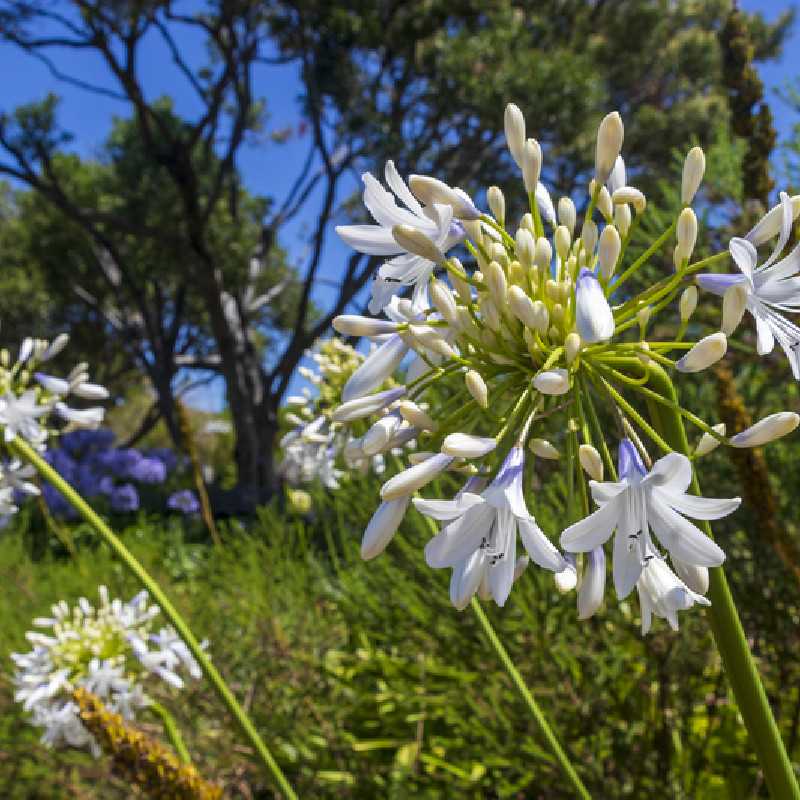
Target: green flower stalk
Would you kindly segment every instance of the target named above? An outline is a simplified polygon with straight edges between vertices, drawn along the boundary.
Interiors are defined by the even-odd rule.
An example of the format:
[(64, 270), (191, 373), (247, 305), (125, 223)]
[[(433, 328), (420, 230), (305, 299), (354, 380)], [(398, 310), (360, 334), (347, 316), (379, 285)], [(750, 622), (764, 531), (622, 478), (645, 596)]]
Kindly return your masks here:
[(169, 621), (219, 698), (236, 721), (244, 737), (253, 748), (268, 774), (272, 776), (276, 785), (288, 800), (296, 800), (297, 796), (277, 762), (255, 727), (202, 646), (194, 635), (186, 622), (157, 583), (103, 520), (57, 472), (21, 437), (17, 436), (6, 442), (6, 447), (22, 461), (31, 464), (44, 480), (52, 484), (103, 540), (148, 593)]
[[(786, 195), (743, 238), (733, 237), (727, 250), (693, 262), (699, 224), (692, 204), (701, 192), (706, 157), (697, 146), (687, 153), (681, 181), (682, 210), (636, 259), (628, 255), (631, 236), (647, 212), (647, 197), (629, 182), (621, 152), (625, 131), (619, 113), (607, 114), (598, 127), (594, 172), (583, 203), (562, 197), (555, 205), (542, 182), (542, 148), (527, 136), (523, 112), (509, 104), (504, 121), (510, 155), (521, 170), (527, 201), (516, 227), (505, 227), (514, 216), (500, 188), (489, 189), (485, 213), (461, 190), (430, 176), (411, 175), (406, 183), (390, 161), (385, 167), (386, 188), (370, 174), (364, 174), (364, 201), (376, 224), (341, 226), (338, 234), (357, 251), (386, 257), (373, 283), (370, 310), (382, 319), (351, 317), (333, 325), (370, 337), (376, 346), (346, 383), (329, 421), (351, 431), (344, 449), (353, 457), (406, 449), (409, 465), (382, 485), (380, 503), (364, 534), (362, 556), (374, 559), (389, 545), (410, 504), (441, 526), (424, 549), (429, 567), (451, 570), (450, 599), (458, 610), (480, 597), (504, 606), (529, 561), (554, 573), (560, 590), (576, 589), (579, 619), (598, 614), (604, 602), (608, 542), (613, 583), (619, 600), (637, 591), (644, 634), (659, 617), (677, 631), (680, 614), (695, 605), (710, 606), (716, 641), (774, 796), (795, 796), (798, 784), (786, 768), (788, 762), (720, 569), (726, 554), (711, 537), (708, 522), (736, 512), (740, 498), (702, 498), (697, 485), (698, 460), (720, 443), (736, 448), (757, 447), (793, 432), (800, 417), (791, 411), (773, 414), (743, 430), (725, 431), (713, 420), (707, 422), (681, 405), (671, 383), (718, 365), (746, 315), (754, 320), (759, 355), (781, 346), (795, 378), (800, 380), (800, 328), (786, 316), (800, 310), (800, 247), (785, 253), (800, 199)], [(558, 460), (565, 474), (567, 524), (557, 540), (563, 554), (529, 511), (525, 477), (534, 468), (527, 448), (537, 457)], [(685, 339), (700, 288), (722, 298), (720, 328), (693, 342)], [(418, 496), (445, 472), (463, 475), (466, 482), (453, 498)], [(673, 267), (647, 285), (642, 275), (671, 260)], [(689, 448), (682, 425), (697, 429), (697, 447)], [(733, 261), (733, 273), (711, 272)], [(758, 250), (771, 242), (771, 253), (765, 257)], [(575, 206), (587, 208), (580, 221)]]

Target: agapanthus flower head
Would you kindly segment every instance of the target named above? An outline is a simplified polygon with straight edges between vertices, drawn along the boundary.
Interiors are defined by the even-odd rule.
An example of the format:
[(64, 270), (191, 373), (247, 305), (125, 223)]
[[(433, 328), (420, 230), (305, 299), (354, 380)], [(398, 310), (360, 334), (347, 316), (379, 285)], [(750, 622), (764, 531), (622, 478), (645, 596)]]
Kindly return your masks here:
[(149, 603), (147, 593), (142, 591), (129, 601), (111, 600), (105, 586), (98, 588), (99, 604), (95, 606), (82, 596), (72, 608), (63, 600), (52, 607), (52, 616), (33, 620), (37, 630), (26, 635), (33, 649), (26, 653), (13, 653), (15, 698), (30, 715), (31, 724), (44, 728), (42, 742), (50, 746), (87, 747), (98, 756), (97, 744), (81, 725), (73, 695), (75, 689), (82, 687), (101, 698), (108, 707), (129, 719), (150, 702), (145, 689), (155, 675), (176, 689), (183, 686), (182, 671), (194, 678), (200, 677), (199, 666), (171, 627), (153, 628), (161, 609)]
[[(732, 239), (730, 251), (742, 273), (737, 276), (700, 275), (699, 285), (722, 294), (733, 285), (743, 287), (726, 297), (721, 330), (704, 332), (699, 342), (685, 339), (697, 304), (696, 273), (723, 254), (693, 262), (700, 224), (691, 204), (699, 190), (706, 160), (700, 148), (689, 150), (682, 176), (682, 209), (650, 246), (640, 249), (632, 233), (642, 234), (649, 203), (624, 165), (624, 122), (614, 110), (603, 118), (598, 128), (593, 174), (586, 174), (586, 195), (557, 198), (558, 214), (542, 179), (547, 176), (548, 148), (529, 135), (521, 108), (509, 103), (504, 116), (505, 140), (520, 174), (523, 194), (497, 185), (471, 194), (489, 207), (484, 211), (441, 176), (413, 176), (408, 187), (391, 166), (385, 176), (393, 194), (365, 175), (365, 204), (377, 225), (345, 227), (339, 232), (361, 252), (398, 257), (379, 268), (370, 311), (378, 318), (347, 315), (334, 320), (335, 330), (369, 338), (373, 348), (333, 393), (330, 380), (311, 381), (328, 392), (324, 414), (311, 402), (292, 407), (296, 428), (285, 441), (286, 447), (331, 446), (330, 438), (341, 437), (341, 466), (363, 470), (367, 458), (390, 453), (406, 461), (381, 486), (380, 501), (361, 542), (364, 559), (376, 558), (392, 542), (412, 501), (425, 514), (446, 523), (425, 549), (430, 566), (452, 569), (451, 600), (460, 609), (475, 595), (505, 602), (517, 573), (516, 536), (518, 531), (531, 561), (554, 571), (560, 589), (577, 588), (579, 617), (588, 618), (602, 606), (607, 540), (613, 539), (612, 574), (620, 598), (638, 587), (643, 609), (676, 624), (676, 612), (701, 601), (709, 569), (724, 562), (723, 550), (689, 519), (714, 520), (734, 512), (739, 498), (711, 500), (692, 490), (693, 464), (668, 443), (676, 427), (687, 420), (713, 441), (732, 446), (751, 446), (790, 433), (797, 422), (790, 412), (764, 420), (747, 431), (721, 431), (681, 406), (671, 379), (691, 380), (724, 357), (744, 309), (756, 316), (761, 351), (778, 338), (800, 371), (800, 334), (777, 312), (800, 310), (800, 249), (780, 259), (798, 203), (787, 197), (743, 239)], [(549, 486), (544, 495), (558, 497), (560, 517), (572, 522), (561, 535), (562, 557), (526, 512), (521, 455), (528, 444), (538, 460), (528, 471), (545, 475), (561, 469), (566, 498)], [(487, 484), (477, 491), (471, 482), (450, 500), (436, 496), (458, 474)], [(758, 268), (755, 247), (778, 235), (774, 254)], [(645, 264), (662, 271), (650, 285), (633, 287)], [(618, 475), (609, 455), (620, 438)], [(651, 467), (647, 447), (662, 455)], [(514, 209), (512, 197), (524, 196), (527, 204)], [(707, 438), (696, 453), (711, 452)]]

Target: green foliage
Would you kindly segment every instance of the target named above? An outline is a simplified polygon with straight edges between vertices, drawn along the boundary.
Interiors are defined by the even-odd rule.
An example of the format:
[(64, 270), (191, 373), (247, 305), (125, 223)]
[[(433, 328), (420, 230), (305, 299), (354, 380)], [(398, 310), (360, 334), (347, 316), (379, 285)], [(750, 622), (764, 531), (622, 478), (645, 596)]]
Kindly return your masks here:
[[(366, 565), (358, 557), (359, 539), (378, 489), (375, 477), (351, 479), (335, 497), (312, 487), (313, 509), (305, 518), (269, 505), (248, 528), (233, 520), (223, 529), (224, 549), (191, 543), (192, 533), (179, 522), (142, 517), (122, 533), (127, 544), (166, 588), (199, 636), (209, 638), (212, 657), (245, 703), (301, 797), (406, 798), (567, 798), (571, 795), (513, 687), (469, 611), (455, 612), (447, 600), (447, 575), (424, 566), (421, 549), (429, 534), (424, 520), (412, 511), (386, 554)], [(726, 688), (703, 613), (684, 614), (678, 635), (662, 625), (642, 640), (635, 600), (619, 604), (610, 592), (604, 611), (587, 623), (577, 622), (573, 596), (559, 596), (550, 574), (531, 567), (515, 588), (505, 609), (487, 608), (494, 625), (595, 797), (761, 797), (755, 761)], [(799, 695), (780, 688), (797, 684), (800, 591), (774, 553), (759, 546), (756, 521), (746, 513), (714, 526), (728, 554), (732, 582), (789, 744), (796, 751)], [(0, 601), (0, 654), (9, 673), (8, 652), (25, 648), (24, 631), (57, 600), (93, 593), (99, 582), (124, 597), (138, 590), (130, 578), (91, 537), (81, 535), (77, 562), (64, 555), (30, 562), (26, 542), (36, 531), (23, 523), (5, 533), (0, 556), (0, 575), (9, 589)], [(106, 765), (79, 753), (45, 751), (12, 699), (6, 678), (0, 709), (0, 793), (8, 798), (126, 797), (127, 788), (107, 779)], [(231, 797), (245, 797), (242, 780), (257, 797), (269, 791), (206, 687), (199, 682), (177, 696), (166, 690), (157, 697), (174, 713), (203, 777), (222, 780)], [(534, 510), (545, 531), (560, 531), (565, 488), (540, 469)], [(708, 495), (725, 493), (733, 473), (719, 450), (704, 461), (703, 480)], [(792, 480), (800, 466), (789, 445), (774, 451), (775, 467)], [(700, 381), (690, 403), (708, 404), (710, 388)], [(159, 732), (155, 720), (144, 719), (148, 732)], [(450, 480), (429, 492), (451, 492)], [(787, 520), (791, 497), (783, 493)]]

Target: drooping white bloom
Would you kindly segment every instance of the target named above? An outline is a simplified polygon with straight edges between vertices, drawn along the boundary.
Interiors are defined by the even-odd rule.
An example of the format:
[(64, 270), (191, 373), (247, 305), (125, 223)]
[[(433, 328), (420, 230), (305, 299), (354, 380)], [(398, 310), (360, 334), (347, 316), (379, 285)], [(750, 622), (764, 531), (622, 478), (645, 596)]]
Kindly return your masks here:
[(643, 635), (648, 633), (651, 627), (653, 615), (666, 619), (673, 630), (679, 630), (677, 612), (691, 608), (695, 604), (710, 606), (710, 600), (689, 588), (670, 568), (664, 559), (651, 549), (645, 557), (646, 560), (636, 585), (640, 601)]
[(577, 330), (583, 342), (590, 344), (608, 340), (613, 336), (615, 325), (612, 311), (602, 287), (593, 272), (583, 267), (580, 272), (576, 284), (575, 294), (576, 302), (575, 310)]
[(425, 235), (440, 250), (445, 253), (464, 237), (463, 227), (453, 220), (453, 206), (437, 203), (425, 207), (416, 199), (400, 176), (392, 162), (388, 160), (385, 170), (385, 179), (392, 192), (386, 190), (369, 172), (362, 175), (365, 187), (363, 197), (365, 205), (375, 221), (375, 225), (357, 225), (337, 226), (336, 231), (347, 244), (359, 252), (380, 256), (394, 256), (379, 268), (377, 278), (373, 283), (370, 311), (377, 314), (405, 286), (413, 286), (415, 295), (423, 292), (434, 267), (434, 263), (403, 249), (392, 236), (392, 229), (399, 225), (406, 225)]
[(592, 495), (599, 509), (568, 528), (561, 535), (561, 546), (569, 552), (587, 552), (601, 545), (614, 534), (613, 574), (617, 594), (621, 599), (628, 595), (638, 581), (647, 557), (654, 549), (650, 534), (651, 530), (671, 555), (687, 564), (707, 567), (720, 565), (726, 557), (718, 545), (685, 518), (684, 514), (695, 519), (719, 519), (732, 513), (740, 505), (740, 498), (724, 499), (703, 498), (687, 494), (692, 474), (691, 462), (682, 454), (672, 453), (659, 459), (648, 474), (631, 440), (623, 439), (619, 450), (619, 482), (590, 482)]
[(480, 495), (465, 491), (452, 501), (414, 499), (414, 504), (422, 514), (447, 523), (425, 548), (426, 562), (433, 568), (466, 568), (470, 565), (481, 573), (479, 577), (470, 571), (469, 586), (477, 588), (485, 573), (492, 596), (498, 605), (504, 605), (512, 587), (516, 563), (516, 545), (517, 531), (530, 558), (540, 566), (558, 573), (566, 567), (564, 559), (542, 531), (528, 511), (522, 490), (524, 451), (519, 447), (512, 447), (494, 480)]
[(105, 409), (101, 407), (93, 407), (82, 409), (75, 409), (60, 401), (55, 403), (54, 409), (60, 417), (76, 426), (87, 428), (96, 428), (102, 423), (105, 415)]
[(789, 239), (794, 214), (792, 199), (785, 193), (781, 193), (781, 206), (769, 213), (781, 212), (778, 240), (771, 255), (761, 266), (757, 266), (758, 258), (755, 243), (761, 242), (767, 217), (752, 229), (745, 238), (734, 237), (729, 243), (729, 250), (740, 274), (699, 274), (696, 281), (703, 288), (722, 297), (732, 285), (740, 285), (746, 294), (746, 309), (756, 319), (757, 349), (761, 356), (773, 351), (776, 339), (787, 356), (795, 379), (800, 380), (800, 328), (778, 312), (800, 312), (800, 245), (796, 246), (784, 259), (778, 260)]

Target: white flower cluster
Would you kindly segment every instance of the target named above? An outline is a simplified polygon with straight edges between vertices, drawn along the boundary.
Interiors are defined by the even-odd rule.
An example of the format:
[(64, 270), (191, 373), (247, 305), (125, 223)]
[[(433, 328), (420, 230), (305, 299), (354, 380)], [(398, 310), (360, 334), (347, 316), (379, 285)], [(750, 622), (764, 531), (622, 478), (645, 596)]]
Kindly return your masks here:
[(34, 625), (49, 632), (32, 631), (25, 634), (33, 649), (29, 652), (10, 655), (17, 669), (14, 676), (15, 698), (31, 716), (32, 725), (44, 728), (42, 743), (55, 747), (63, 745), (88, 749), (99, 756), (99, 747), (80, 721), (77, 705), (71, 697), (75, 689), (82, 687), (101, 698), (108, 707), (128, 719), (133, 719), (137, 710), (150, 704), (143, 685), (146, 679), (154, 675), (174, 688), (183, 688), (184, 682), (180, 674), (184, 669), (193, 678), (201, 678), (200, 668), (186, 646), (170, 626), (153, 632), (154, 621), (160, 612), (159, 606), (149, 604), (147, 592), (142, 591), (126, 604), (118, 599), (110, 600), (106, 587), (100, 585), (98, 592), (100, 602), (97, 609), (83, 596), (72, 609), (64, 600), (53, 606), (52, 617), (34, 619)]
[(51, 342), (39, 339), (26, 338), (21, 345), (17, 359), (13, 364), (7, 350), (0, 351), (0, 424), (7, 442), (20, 435), (38, 449), (43, 450), (52, 431), (46, 427), (47, 417), (53, 413), (67, 424), (67, 428), (96, 428), (104, 420), (104, 407), (74, 408), (65, 402), (68, 397), (96, 402), (108, 399), (109, 393), (105, 387), (90, 382), (87, 363), (78, 363), (64, 379), (41, 371), (42, 366), (61, 353), (69, 342), (68, 334), (61, 334)]
[[(528, 560), (556, 573), (559, 588), (578, 588), (579, 616), (590, 617), (602, 604), (606, 571), (604, 543), (614, 535), (612, 574), (619, 598), (638, 588), (645, 631), (654, 613), (677, 628), (677, 612), (705, 600), (709, 568), (722, 564), (724, 552), (688, 519), (712, 520), (731, 514), (740, 501), (699, 498), (690, 457), (672, 451), (661, 424), (669, 416), (695, 424), (703, 434), (691, 458), (703, 456), (721, 442), (736, 447), (758, 446), (793, 431), (800, 420), (792, 411), (775, 414), (731, 437), (675, 403), (670, 375), (699, 372), (721, 359), (745, 308), (756, 318), (759, 352), (767, 353), (776, 339), (788, 354), (797, 377), (800, 331), (777, 312), (800, 310), (800, 248), (780, 260), (800, 199), (786, 197), (743, 239), (732, 239), (729, 250), (742, 275), (696, 274), (729, 257), (727, 252), (692, 262), (699, 226), (692, 206), (705, 170), (704, 152), (696, 146), (687, 154), (681, 184), (682, 211), (642, 255), (628, 257), (630, 239), (648, 208), (644, 193), (629, 183), (621, 153), (625, 129), (618, 113), (607, 114), (598, 127), (594, 174), (584, 203), (563, 196), (555, 206), (541, 180), (543, 153), (536, 139), (527, 138), (523, 112), (511, 103), (505, 113), (505, 133), (511, 155), (521, 171), (528, 204), (516, 227), (507, 230), (506, 198), (499, 187), (489, 187), (485, 213), (462, 191), (432, 177), (412, 175), (406, 184), (390, 161), (385, 168), (386, 189), (371, 174), (364, 174), (364, 202), (376, 224), (341, 226), (338, 234), (359, 252), (391, 258), (378, 269), (370, 309), (384, 318), (344, 315), (333, 322), (339, 334), (371, 338), (376, 347), (346, 382), (331, 420), (352, 429), (351, 450), (374, 456), (412, 440), (420, 443), (407, 468), (383, 484), (380, 504), (363, 537), (362, 556), (372, 559), (391, 541), (412, 499), (418, 510), (443, 524), (424, 552), (429, 566), (452, 569), (451, 600), (462, 609), (476, 593), (503, 605)], [(561, 516), (572, 522), (561, 535), (562, 556), (529, 512), (524, 496), (525, 444), (541, 459), (562, 460), (569, 496)], [(693, 343), (683, 340), (698, 300), (697, 284), (724, 296), (722, 327)], [(472, 476), (453, 500), (423, 499), (414, 495), (445, 472), (455, 470)], [(672, 241), (674, 270), (649, 285), (632, 291), (631, 279)], [(680, 320), (674, 336), (654, 340), (650, 321), (676, 307)], [(778, 236), (772, 256), (758, 269), (756, 247)], [(647, 445), (664, 454), (652, 466)], [(517, 534), (527, 554), (517, 559)], [(619, 451), (619, 470), (610, 456)], [(587, 209), (581, 222), (576, 208)]]
[(329, 490), (338, 489), (344, 472), (336, 466), (340, 457), (348, 467), (365, 472), (371, 468), (378, 475), (385, 469), (382, 455), (372, 457), (359, 448), (354, 448), (343, 425), (332, 416), (332, 407), (341, 395), (342, 388), (351, 376), (359, 370), (365, 360), (363, 355), (350, 346), (337, 339), (331, 339), (319, 343), (315, 351), (311, 351), (306, 354), (316, 364), (316, 370), (300, 367), (300, 374), (316, 388), (318, 394), (314, 398), (308, 388), (301, 394), (288, 397), (286, 401), (287, 412), (283, 419), (293, 427), (281, 438), (282, 459), (280, 469), (282, 476), (290, 486), (297, 487), (318, 480)]

